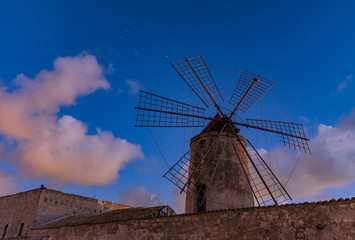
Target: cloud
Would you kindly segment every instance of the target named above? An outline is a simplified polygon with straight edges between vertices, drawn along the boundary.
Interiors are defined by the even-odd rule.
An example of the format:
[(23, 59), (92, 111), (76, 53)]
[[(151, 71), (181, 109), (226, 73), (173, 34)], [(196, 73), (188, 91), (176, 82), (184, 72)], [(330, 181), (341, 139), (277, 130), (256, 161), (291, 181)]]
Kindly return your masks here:
[(0, 197), (3, 196), (13, 194), (17, 192), (18, 191), (18, 187), (16, 181), (16, 179), (10, 176), (6, 171), (2, 170), (0, 170)]
[(335, 94), (340, 92), (342, 91), (349, 86), (350, 83), (353, 82), (354, 78), (354, 75), (352, 74), (348, 75), (347, 75), (344, 80), (339, 83), (336, 88), (336, 91), (331, 93), (330, 95), (335, 95)]
[[(355, 181), (355, 150), (354, 146), (355, 140), (355, 130), (354, 126), (355, 116), (355, 111), (350, 115), (342, 118), (335, 127), (319, 124), (317, 134), (310, 142), (312, 156), (302, 157), (287, 186), (288, 191), (294, 197), (299, 198), (324, 195), (326, 187), (343, 187)], [(287, 179), (290, 173), (290, 166), (294, 165), (299, 156), (278, 148), (273, 150), (277, 156), (281, 175), (281, 179)], [(275, 162), (275, 158), (271, 157), (271, 162)], [(278, 170), (274, 167), (274, 171), (278, 174)], [(266, 159), (266, 152), (262, 154)]]
[(142, 187), (137, 187), (139, 188), (133, 188), (129, 189), (126, 191), (120, 190), (118, 193), (121, 205), (122, 204), (128, 205), (131, 206), (138, 207), (147, 206), (145, 207), (158, 206), (165, 205), (167, 204), (161, 201), (159, 196), (156, 195), (149, 192), (149, 191)]
[(310, 122), (309, 121), (305, 116), (301, 115), (302, 116), (298, 116), (300, 117), (298, 118), (301, 122), (306, 123)]
[(89, 135), (87, 127), (84, 123), (70, 116), (66, 115), (58, 119), (57, 115), (61, 106), (73, 106), (77, 97), (89, 94), (99, 89), (108, 89), (110, 85), (103, 75), (103, 67), (98, 64), (94, 56), (84, 53), (75, 57), (60, 57), (55, 60), (53, 70), (42, 70), (31, 80), (23, 74), (18, 75), (14, 81), (17, 89), (10, 91), (5, 87), (0, 88), (0, 132), (8, 142), (16, 141), (16, 147), (7, 155), (14, 161), (25, 176), (38, 178), (45, 177), (52, 182), (61, 184), (74, 183), (86, 185), (99, 184), (107, 184), (117, 178), (117, 172), (126, 162), (143, 156), (139, 145), (132, 144), (123, 139), (117, 138), (110, 132), (97, 130), (95, 135)]
[(121, 190), (118, 193), (119, 199), (120, 199), (119, 203), (127, 205), (136, 207), (140, 207), (144, 206), (146, 207), (157, 206), (168, 205), (173, 206), (177, 213), (185, 213), (185, 201), (186, 195), (184, 191), (181, 195), (179, 189), (175, 188), (173, 190), (173, 199), (169, 200), (169, 202), (162, 201), (158, 195), (152, 193), (143, 187), (139, 187), (137, 188), (132, 188), (125, 191)]
[(115, 69), (113, 63), (109, 63), (108, 67), (104, 70), (105, 73), (109, 75), (112, 75), (115, 71)]
[(174, 188), (173, 191), (174, 198), (173, 199), (173, 204), (175, 207), (177, 211), (175, 212), (181, 213), (185, 213), (185, 207), (186, 193), (184, 192), (180, 194), (180, 189)]
[(126, 79), (126, 83), (130, 90), (130, 93), (133, 94), (137, 94), (139, 91), (140, 90), (144, 88), (142, 84), (138, 81), (133, 80), (129, 79)]
[(338, 84), (337, 88), (337, 92), (339, 92), (346, 88), (347, 86), (348, 88), (349, 83), (353, 81), (354, 77), (352, 73), (351, 75), (346, 76), (344, 80)]

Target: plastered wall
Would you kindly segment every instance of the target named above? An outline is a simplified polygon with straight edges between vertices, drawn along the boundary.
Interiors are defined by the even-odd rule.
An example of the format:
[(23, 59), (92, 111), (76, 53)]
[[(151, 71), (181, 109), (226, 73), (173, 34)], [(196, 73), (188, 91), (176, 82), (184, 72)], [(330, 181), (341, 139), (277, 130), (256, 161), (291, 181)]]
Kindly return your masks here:
[(68, 194), (44, 188), (42, 188), (3, 197), (0, 197), (0, 240), (3, 235), (6, 224), (7, 228), (5, 239), (8, 238), (18, 237), (21, 225), (23, 223), (22, 237), (27, 237), (29, 229), (66, 217), (81, 214), (99, 214), (112, 209), (128, 208), (128, 206), (118, 204), (80, 196), (78, 195)]
[(355, 239), (355, 197), (351, 200), (344, 200), (314, 203), (296, 204), (273, 207), (258, 207), (247, 209), (228, 210), (218, 211), (196, 214), (186, 214), (167, 217), (144, 219), (136, 219), (89, 225), (65, 226), (54, 228), (45, 228), (32, 230), (30, 239), (45, 239), (49, 240), (62, 239), (97, 239), (101, 240), (118, 239), (157, 239), (161, 240), (190, 239), (264, 239), (282, 239), (286, 240), (293, 239), (328, 239), (351, 240)]

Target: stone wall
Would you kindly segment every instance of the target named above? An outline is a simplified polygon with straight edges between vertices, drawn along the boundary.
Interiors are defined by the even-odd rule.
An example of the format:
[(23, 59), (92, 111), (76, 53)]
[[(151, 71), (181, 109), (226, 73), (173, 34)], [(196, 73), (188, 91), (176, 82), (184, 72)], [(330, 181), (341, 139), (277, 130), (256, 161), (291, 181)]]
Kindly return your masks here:
[(7, 224), (6, 238), (18, 237), (21, 224), (23, 224), (22, 237), (26, 237), (31, 228), (63, 218), (79, 214), (99, 214), (113, 209), (130, 208), (127, 206), (95, 199), (71, 194), (68, 194), (44, 188), (41, 188), (4, 197), (0, 197), (0, 238), (3, 237), (5, 227)]
[(40, 197), (39, 191), (35, 190), (31, 190), (31, 191), (19, 193), (18, 194), (2, 197), (0, 199), (0, 237), (3, 237), (5, 226), (7, 225), (6, 237), (7, 236), (17, 237), (19, 234), (20, 227), (23, 222), (23, 225), (22, 236), (26, 236), (26, 234), (31, 227), (32, 227), (35, 220), (35, 216), (39, 199)]
[(81, 196), (72, 194), (68, 194), (52, 190), (47, 189), (42, 192), (40, 197), (34, 227), (39, 226), (45, 223), (51, 222), (65, 217), (72, 216), (80, 214), (98, 214), (115, 209), (128, 208), (128, 206), (118, 204)]
[(186, 214), (157, 218), (135, 219), (96, 224), (82, 224), (74, 226), (66, 226), (51, 228), (32, 229), (30, 239), (36, 240), (39, 239), (56, 240), (63, 239), (96, 239), (100, 240), (123, 239), (157, 239), (161, 240), (190, 239), (192, 240), (203, 239), (282, 239), (286, 240), (293, 239), (332, 239), (351, 240), (355, 239), (355, 198), (351, 199), (326, 202), (294, 204), (272, 207), (259, 207), (230, 210), (224, 210), (195, 214)]

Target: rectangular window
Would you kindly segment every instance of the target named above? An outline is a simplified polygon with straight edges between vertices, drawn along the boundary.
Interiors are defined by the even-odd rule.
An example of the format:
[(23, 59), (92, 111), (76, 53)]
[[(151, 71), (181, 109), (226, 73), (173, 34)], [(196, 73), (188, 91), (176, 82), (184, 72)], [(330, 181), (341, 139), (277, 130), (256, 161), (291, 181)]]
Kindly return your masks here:
[(2, 237), (3, 239), (6, 235), (6, 233), (8, 228), (8, 224), (6, 224), (3, 232)]
[(196, 201), (196, 212), (205, 212), (206, 210), (206, 185), (204, 184), (198, 184), (200, 183), (196, 184), (196, 194), (197, 192)]
[(18, 235), (19, 238), (22, 234), (23, 228), (24, 227), (24, 223), (21, 223)]

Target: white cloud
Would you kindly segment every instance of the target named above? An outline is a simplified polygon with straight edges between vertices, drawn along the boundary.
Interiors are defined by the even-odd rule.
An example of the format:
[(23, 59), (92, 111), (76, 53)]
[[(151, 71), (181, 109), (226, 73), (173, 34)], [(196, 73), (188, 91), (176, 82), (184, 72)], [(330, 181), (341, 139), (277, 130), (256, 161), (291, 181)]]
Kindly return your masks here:
[(341, 91), (347, 87), (348, 87), (349, 83), (353, 81), (354, 77), (353, 74), (349, 74), (351, 75), (346, 76), (344, 80), (338, 84), (337, 89), (338, 92)]
[(115, 69), (113, 63), (109, 63), (108, 67), (109, 68), (105, 69), (105, 73), (110, 74), (108, 75), (112, 75), (115, 71)]
[(144, 88), (142, 84), (138, 81), (133, 80), (129, 79), (126, 79), (126, 83), (130, 90), (130, 93), (133, 94), (137, 94), (139, 91), (140, 90)]
[(350, 83), (353, 82), (354, 78), (354, 75), (352, 74), (348, 75), (347, 75), (344, 80), (339, 83), (336, 88), (336, 91), (331, 93), (330, 95), (335, 95), (335, 94), (340, 92), (344, 90), (345, 88), (349, 87)]
[(54, 70), (43, 70), (31, 79), (22, 74), (18, 75), (14, 81), (19, 88), (10, 92), (4, 87), (0, 88), (0, 132), (9, 142), (14, 140), (18, 143), (11, 155), (11, 159), (15, 161), (24, 174), (30, 177), (46, 177), (54, 183), (74, 183), (86, 185), (109, 183), (117, 178), (117, 172), (128, 161), (143, 156), (139, 145), (132, 144), (123, 139), (114, 137), (112, 133), (98, 130), (95, 135), (89, 135), (86, 125), (80, 121), (70, 116), (64, 116), (58, 119), (57, 114), (61, 106), (67, 106), (74, 105), (77, 97), (89, 94), (99, 89), (108, 89), (110, 85), (103, 75), (103, 68), (97, 62), (96, 57), (85, 54), (74, 57), (57, 58), (54, 62)]
[(7, 195), (14, 194), (18, 191), (18, 185), (17, 187), (16, 179), (9, 175), (6, 171), (2, 170), (0, 170), (0, 197), (3, 196)]
[(298, 116), (300, 117), (298, 118), (301, 122), (306, 123), (310, 122), (309, 121), (306, 117), (301, 115), (302, 116)]
[(147, 206), (145, 207), (158, 206), (165, 205), (167, 204), (163, 202), (159, 199), (161, 198), (155, 194), (150, 193), (149, 191), (142, 187), (137, 187), (139, 188), (133, 188), (129, 189), (126, 191), (121, 190), (118, 192), (119, 198), (120, 199), (119, 203), (131, 206), (138, 207)]
[(183, 191), (180, 195), (180, 189), (174, 188), (173, 191), (174, 198), (173, 201), (173, 205), (175, 206), (177, 214), (178, 213), (185, 213), (185, 207), (186, 193), (184, 192)]
[[(287, 188), (291, 195), (297, 198), (316, 196), (320, 196), (325, 194), (325, 188), (330, 187), (343, 187), (350, 183), (355, 182), (355, 128), (353, 127), (355, 119), (354, 111), (351, 115), (342, 118), (336, 127), (328, 126), (320, 124), (318, 127), (318, 133), (310, 142), (312, 156), (302, 157), (298, 165), (289, 182)], [(282, 175), (281, 179), (287, 179), (290, 173), (290, 166), (294, 165), (298, 157), (284, 150), (278, 149), (272, 149), (277, 153), (280, 171)], [(278, 169), (274, 168), (275, 172), (278, 173)], [(274, 157), (271, 161), (275, 163)], [(265, 152), (263, 155), (266, 156)], [(352, 123), (352, 125), (347, 123)]]
[(159, 196), (159, 195), (152, 193), (143, 187), (139, 187), (137, 188), (132, 188), (125, 191), (121, 190), (118, 193), (120, 199), (119, 203), (131, 206), (138, 207), (144, 206), (146, 207), (157, 206), (168, 205), (173, 206), (177, 213), (185, 213), (185, 201), (186, 195), (184, 191), (181, 195), (179, 189), (175, 188), (173, 190), (173, 199), (168, 202), (162, 201)]

